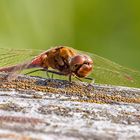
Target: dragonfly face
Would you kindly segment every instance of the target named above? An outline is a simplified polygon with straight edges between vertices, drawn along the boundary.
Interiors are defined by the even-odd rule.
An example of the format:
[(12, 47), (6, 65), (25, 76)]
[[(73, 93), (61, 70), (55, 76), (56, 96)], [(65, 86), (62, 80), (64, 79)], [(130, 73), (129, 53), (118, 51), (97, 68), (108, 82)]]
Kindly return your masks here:
[(83, 78), (81, 77), (85, 77), (89, 75), (92, 71), (92, 66), (93, 62), (91, 58), (89, 56), (83, 55), (78, 55), (74, 56), (72, 59), (71, 57), (70, 64), (70, 68), (73, 73), (77, 76)]

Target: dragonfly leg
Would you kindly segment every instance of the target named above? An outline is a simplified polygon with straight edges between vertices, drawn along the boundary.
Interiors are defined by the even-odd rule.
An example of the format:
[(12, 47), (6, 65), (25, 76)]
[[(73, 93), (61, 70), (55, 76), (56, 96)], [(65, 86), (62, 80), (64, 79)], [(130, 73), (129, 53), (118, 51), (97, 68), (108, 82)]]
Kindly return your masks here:
[(47, 70), (46, 69), (46, 74), (49, 79), (50, 77), (50, 76)]
[(94, 84), (95, 83), (95, 79), (94, 78), (90, 79), (88, 79), (92, 81), (89, 83)]
[[(34, 70), (30, 72), (24, 74), (26, 75), (39, 71), (45, 71), (48, 77), (50, 78), (50, 76), (49, 77), (48, 73), (52, 73), (52, 77), (51, 78), (53, 78), (53, 74), (55, 74), (64, 76), (66, 75), (60, 72), (55, 71), (46, 69), (36, 69), (38, 70)], [(71, 81), (72, 73), (71, 75), (70, 73), (69, 78), (70, 83)]]
[(71, 82), (71, 78), (72, 76), (70, 73), (69, 78), (69, 82)]
[(46, 70), (49, 72), (53, 74), (55, 74), (65, 76), (65, 74), (63, 74), (63, 73), (51, 70)]
[(38, 69), (36, 70), (35, 70), (25, 73), (25, 75), (28, 75), (35, 72), (40, 71), (47, 71), (43, 69)]
[(53, 80), (54, 76), (53, 78), (54, 74), (52, 73), (51, 77)]
[(83, 82), (79, 77), (75, 76), (76, 79), (82, 82)]
[(94, 83), (95, 79), (94, 79), (90, 77), (85, 77), (81, 79), (79, 77), (75, 76), (76, 79), (82, 82), (83, 82), (82, 79), (92, 80), (91, 81), (91, 83)]
[(84, 79), (90, 80), (92, 80), (90, 81), (94, 83), (95, 79), (90, 77), (84, 77)]
[(52, 73), (52, 78), (53, 76), (53, 74), (61, 75), (65, 76), (63, 75), (66, 75), (60, 72), (55, 71), (46, 69), (36, 69), (38, 70), (34, 70), (26, 73), (24, 74), (26, 75), (39, 71), (45, 71), (48, 77), (51, 77), (47, 74), (49, 73)]
[[(47, 77), (53, 79), (53, 74), (55, 74), (51, 72), (51, 71), (46, 70), (46, 73)], [(51, 73), (51, 77), (49, 74), (49, 71)]]

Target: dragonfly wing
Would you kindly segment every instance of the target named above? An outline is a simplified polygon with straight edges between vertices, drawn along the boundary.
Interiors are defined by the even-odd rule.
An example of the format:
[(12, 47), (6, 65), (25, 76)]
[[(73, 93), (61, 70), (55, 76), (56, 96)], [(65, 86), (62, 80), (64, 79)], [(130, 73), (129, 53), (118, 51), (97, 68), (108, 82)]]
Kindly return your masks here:
[(21, 50), (23, 49), (18, 49), (4, 48), (0, 48), (0, 67), (2, 67), (14, 65), (24, 63), (32, 60), (36, 55), (40, 54), (41, 50), (25, 49)]
[(133, 70), (122, 66), (105, 58), (104, 58), (92, 53), (88, 53), (79, 51), (79, 53), (84, 53), (90, 56), (93, 60), (94, 67), (92, 72), (91, 77), (95, 78), (95, 82), (98, 83), (107, 84), (116, 85), (125, 86), (136, 87), (140, 87), (140, 72), (138, 71)]
[(23, 49), (18, 49), (4, 48), (0, 48), (0, 67), (4, 68), (6, 67), (7, 69), (11, 68), (10, 71), (8, 78), (8, 80), (11, 80), (16, 78), (17, 77), (17, 73), (19, 73), (23, 70), (27, 68), (31, 63), (32, 59), (37, 55), (40, 54), (41, 50), (25, 49), (21, 50)]

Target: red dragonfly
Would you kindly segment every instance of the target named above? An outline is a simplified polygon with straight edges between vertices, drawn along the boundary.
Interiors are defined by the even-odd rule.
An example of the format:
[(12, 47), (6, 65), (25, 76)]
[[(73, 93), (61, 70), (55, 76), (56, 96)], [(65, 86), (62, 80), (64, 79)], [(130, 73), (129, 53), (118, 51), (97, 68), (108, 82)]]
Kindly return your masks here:
[[(121, 66), (118, 64), (109, 60), (92, 53), (80, 52), (82, 51), (75, 50), (71, 48), (63, 46), (60, 47), (53, 48), (51, 49), (46, 51), (42, 50), (28, 50), (10, 49), (4, 48), (0, 49), (0, 71), (5, 71), (12, 73), (16, 73), (14, 72), (19, 71), (27, 69), (31, 69), (31, 73), (32, 72), (34, 67), (37, 72), (39, 67), (43, 70), (62, 75), (68, 75), (70, 80), (73, 75), (79, 78), (83, 77), (84, 78), (91, 79), (87, 77), (90, 73), (90, 78), (94, 78), (96, 83), (107, 84), (123, 86), (138, 87), (140, 87), (140, 72)], [(63, 48), (67, 50), (67, 56), (64, 55), (66, 53), (62, 53), (63, 55), (57, 54), (57, 55), (52, 51), (60, 50)], [(58, 60), (54, 59), (54, 54), (57, 59)], [(93, 65), (94, 69), (92, 70)]]
[[(3, 72), (11, 72), (20, 71), (24, 69), (39, 68), (43, 68), (41, 69), (29, 72), (28, 73), (28, 74), (31, 73), (38, 71), (44, 71), (54, 73), (56, 74), (69, 76), (69, 81), (71, 81), (71, 76), (74, 76), (78, 78), (76, 79), (82, 78), (89, 79), (91, 78), (85, 78), (91, 73), (92, 69), (93, 60), (87, 55), (83, 54), (78, 54), (74, 49), (67, 47), (63, 46), (59, 46), (59, 47), (52, 48), (40, 54), (31, 60), (31, 61), (23, 63), (24, 64), (19, 64), (7, 67), (0, 68), (0, 71)], [(58, 71), (56, 71), (50, 70), (47, 68), (51, 68)]]

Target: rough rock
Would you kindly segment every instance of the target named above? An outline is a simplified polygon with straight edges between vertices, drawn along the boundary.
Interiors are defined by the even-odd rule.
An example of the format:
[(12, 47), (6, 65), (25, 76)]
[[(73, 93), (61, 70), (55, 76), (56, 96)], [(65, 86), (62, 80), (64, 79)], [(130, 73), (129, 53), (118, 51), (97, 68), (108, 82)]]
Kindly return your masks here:
[(17, 140), (29, 140), (33, 139), (38, 140), (80, 140), (122, 140), (140, 140), (140, 89), (136, 88), (122, 87), (117, 86), (103, 85), (91, 84), (79, 82), (70, 82), (62, 80), (52, 79), (45, 79), (37, 77), (32, 77), (19, 75), (16, 79), (17, 80), (7, 81), (7, 74), (0, 74), (0, 139)]

